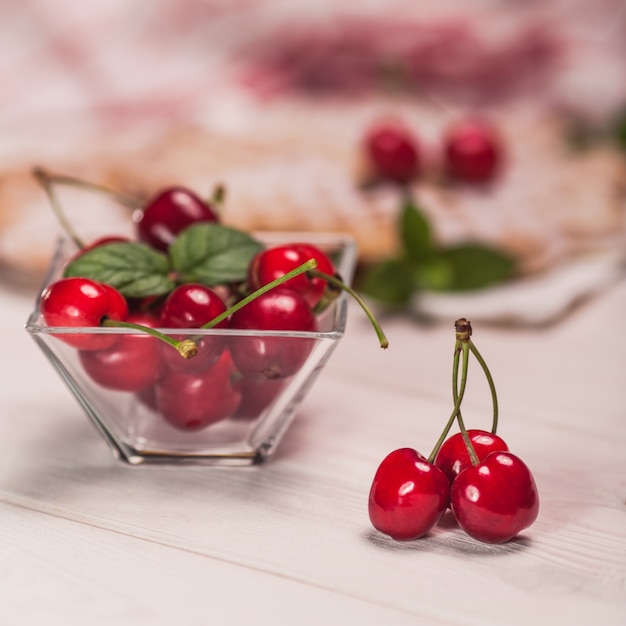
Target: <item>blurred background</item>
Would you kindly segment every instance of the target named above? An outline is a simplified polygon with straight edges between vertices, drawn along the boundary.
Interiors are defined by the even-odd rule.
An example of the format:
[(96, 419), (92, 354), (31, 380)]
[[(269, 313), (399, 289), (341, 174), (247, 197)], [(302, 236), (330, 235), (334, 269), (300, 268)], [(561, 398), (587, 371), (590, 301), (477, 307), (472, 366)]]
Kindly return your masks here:
[[(384, 301), (379, 281), (402, 284), (389, 300), (424, 319), (455, 316), (460, 306), (473, 318), (528, 324), (552, 324), (579, 302), (621, 277), (625, 262), (626, 113), (626, 3), (621, 0), (444, 0), (440, 2), (362, 0), (349, 3), (260, 0), (154, 0), (150, 2), (43, 0), (0, 1), (1, 93), (0, 137), (0, 277), (5, 282), (31, 289), (42, 277), (60, 228), (30, 170), (35, 166), (88, 180), (143, 199), (168, 184), (183, 184), (208, 197), (218, 183), (228, 189), (223, 221), (248, 229), (349, 231), (359, 242), (365, 288)], [(496, 133), (502, 165), (486, 184), (459, 184), (443, 175), (446, 133), (457, 121), (485, 120)], [(419, 149), (420, 172), (401, 186), (373, 179), (365, 142), (369, 132), (391, 121), (407, 129)], [(493, 275), (492, 257), (441, 255), (426, 268), (410, 250), (397, 219), (408, 195), (420, 217), (428, 224), (432, 245), (442, 252), (467, 243), (504, 255), (514, 261), (514, 272)], [(67, 212), (77, 228), (93, 236), (129, 229), (130, 216), (124, 208), (103, 211), (84, 194), (68, 201)], [(454, 272), (478, 277), (464, 284), (449, 278)], [(395, 263), (409, 254), (418, 266)]]

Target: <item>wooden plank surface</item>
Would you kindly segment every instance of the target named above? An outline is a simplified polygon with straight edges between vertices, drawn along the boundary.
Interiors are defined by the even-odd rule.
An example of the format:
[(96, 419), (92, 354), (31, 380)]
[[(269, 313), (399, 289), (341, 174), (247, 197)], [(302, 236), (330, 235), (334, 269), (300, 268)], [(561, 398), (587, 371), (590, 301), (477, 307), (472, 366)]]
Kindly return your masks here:
[[(205, 624), (217, 621), (227, 624), (428, 624), (626, 624), (626, 435), (623, 402), (625, 281), (580, 307), (558, 325), (542, 329), (475, 328), (474, 340), (491, 367), (500, 394), (501, 434), (534, 471), (541, 497), (541, 513), (533, 528), (504, 546), (481, 545), (463, 534), (449, 517), (426, 539), (398, 544), (372, 530), (367, 515), (367, 492), (377, 464), (393, 448), (412, 445), (428, 455), (451, 409), (451, 354), (454, 341), (452, 322), (423, 326), (403, 317), (384, 320), (391, 347), (383, 353), (358, 309), (352, 309), (347, 334), (306, 400), (273, 460), (259, 468), (131, 468), (118, 464), (22, 327), (31, 306), (31, 295), (2, 290), (2, 406), (0, 426), (0, 620), (2, 626), (41, 624)], [(489, 426), (490, 396), (478, 368), (472, 367), (464, 413), (470, 426)]]

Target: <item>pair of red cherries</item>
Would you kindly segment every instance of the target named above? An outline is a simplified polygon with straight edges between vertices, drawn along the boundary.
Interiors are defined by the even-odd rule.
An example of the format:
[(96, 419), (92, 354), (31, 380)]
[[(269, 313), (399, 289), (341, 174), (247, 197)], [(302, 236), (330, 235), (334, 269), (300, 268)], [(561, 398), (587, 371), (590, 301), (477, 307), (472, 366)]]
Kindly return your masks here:
[[(449, 126), (443, 138), (441, 149), (441, 166), (445, 179), (452, 182), (471, 184), (486, 184), (495, 179), (503, 164), (503, 148), (499, 135), (491, 124), (479, 119), (466, 119)], [(364, 149), (370, 172), (374, 179), (388, 181), (404, 185), (418, 178), (424, 169), (424, 157), (418, 137), (405, 125), (397, 121), (385, 121), (375, 125), (367, 132), (364, 143)]]
[[(497, 422), (497, 402), (493, 380), (482, 358), (470, 338), (471, 326), (466, 319), (456, 321), (457, 337), (455, 348), (454, 390), (456, 389), (459, 353), (463, 354), (463, 370), (460, 393), (456, 394), (454, 410), (438, 442), (428, 459), (413, 448), (400, 448), (387, 455), (377, 469), (369, 492), (368, 510), (371, 523), (377, 530), (397, 540), (406, 541), (423, 537), (437, 525), (449, 507), (452, 511), (458, 524), (468, 535), (482, 542), (495, 544), (507, 542), (534, 523), (539, 511), (539, 497), (533, 476), (526, 464), (517, 456), (511, 453), (505, 441), (493, 432), (465, 428), (460, 409), (467, 373), (467, 355), (472, 351), (483, 367), (489, 381), (494, 402), (494, 432)], [(446, 439), (453, 420), (458, 420), (462, 431)]]

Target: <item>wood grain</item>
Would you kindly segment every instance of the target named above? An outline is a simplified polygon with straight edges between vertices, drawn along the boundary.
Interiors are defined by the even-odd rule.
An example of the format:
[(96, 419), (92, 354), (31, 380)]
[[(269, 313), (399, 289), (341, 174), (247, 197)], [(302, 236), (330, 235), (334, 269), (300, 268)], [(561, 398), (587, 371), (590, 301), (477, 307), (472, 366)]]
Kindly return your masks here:
[[(347, 334), (306, 401), (273, 460), (253, 469), (129, 468), (118, 464), (22, 327), (31, 304), (29, 296), (2, 290), (2, 416), (0, 427), (0, 625), (75, 624), (204, 624), (217, 620), (229, 624), (423, 624), (496, 625), (623, 623), (626, 615), (626, 445), (622, 406), (624, 337), (618, 327), (626, 302), (626, 283), (621, 282), (550, 329), (475, 328), (475, 342), (491, 366), (499, 391), (502, 435), (534, 471), (543, 503), (536, 525), (505, 546), (486, 546), (466, 537), (448, 517), (424, 540), (397, 544), (375, 532), (368, 523), (366, 503), (371, 477), (384, 454), (407, 444), (429, 453), (451, 408), (450, 374), (453, 325), (421, 326), (404, 317), (383, 320), (392, 346), (383, 352), (357, 308), (352, 310)], [(480, 370), (471, 369), (465, 419), (475, 425), (489, 425), (491, 403)]]

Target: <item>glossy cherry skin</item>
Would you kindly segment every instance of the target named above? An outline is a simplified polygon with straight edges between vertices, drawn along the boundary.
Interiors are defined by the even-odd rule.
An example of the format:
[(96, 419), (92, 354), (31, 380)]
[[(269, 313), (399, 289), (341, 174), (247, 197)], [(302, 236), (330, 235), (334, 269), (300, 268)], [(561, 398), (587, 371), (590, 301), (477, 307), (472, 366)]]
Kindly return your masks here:
[[(99, 350), (79, 351), (79, 358), (83, 368), (90, 378), (103, 387), (121, 391), (139, 392), (151, 386), (160, 376), (163, 368), (160, 355), (159, 340), (148, 334), (123, 334), (114, 345), (108, 348)], [(155, 327), (157, 321), (149, 315), (130, 314), (127, 321), (150, 327)]]
[[(448, 477), (451, 483), (461, 471), (473, 466), (463, 438), (460, 432), (448, 438), (442, 445), (433, 463), (442, 470)], [(508, 447), (502, 438), (488, 431), (470, 428), (467, 432), (469, 436), (479, 460), (483, 461), (491, 452), (502, 451), (508, 451)]]
[(502, 165), (503, 157), (503, 148), (495, 130), (487, 123), (476, 120), (469, 120), (458, 123), (449, 129), (444, 140), (444, 157), (445, 169), (449, 178), (455, 181), (467, 183), (486, 183), (494, 179)]
[(420, 538), (431, 530), (438, 522), (448, 506), (450, 485), (448, 479), (440, 469), (429, 463), (425, 457), (412, 448), (402, 448), (392, 452), (382, 461), (375, 475), (369, 494), (368, 510), (371, 523), (379, 531), (397, 540), (410, 540)]
[(217, 363), (201, 372), (185, 372), (169, 371), (155, 386), (155, 403), (157, 411), (164, 419), (177, 429), (188, 431), (199, 430), (233, 415), (241, 399), (241, 394), (232, 384), (231, 380), (233, 375), (232, 362), (226, 351)]
[(150, 200), (136, 219), (136, 229), (138, 238), (142, 241), (149, 244), (155, 248), (164, 251), (172, 244), (178, 234), (185, 228), (194, 223), (202, 221), (215, 222), (219, 221), (218, 215), (214, 211), (212, 207), (191, 191), (182, 187), (171, 187), (163, 190)]
[[(47, 287), (42, 294), (41, 303), (41, 312), (46, 325), (53, 327), (99, 327), (105, 318), (121, 321), (127, 320), (128, 306), (124, 297), (120, 292), (106, 284), (80, 277), (72, 277), (58, 280)], [(97, 350), (109, 347), (117, 341), (119, 336), (112, 334), (80, 334), (56, 335), (66, 343), (82, 350)]]
[[(226, 305), (218, 294), (210, 288), (201, 284), (193, 283), (186, 283), (173, 290), (168, 296), (162, 305), (159, 324), (160, 328), (199, 328), (226, 311)], [(225, 337), (214, 335), (203, 335), (195, 340), (198, 350), (197, 356), (189, 359), (182, 358), (174, 348), (163, 342), (161, 346), (164, 361), (170, 369), (189, 372), (199, 371), (214, 364), (219, 358), (223, 351), (226, 344)], [(228, 328), (228, 320), (216, 324), (216, 328)], [(174, 335), (175, 339), (182, 340), (189, 335)]]
[[(314, 339), (305, 337), (264, 336), (260, 333), (249, 336), (238, 336), (232, 337), (229, 345), (234, 363), (241, 373), (248, 376), (272, 379), (286, 378), (296, 373), (305, 362), (314, 345)], [(314, 313), (304, 298), (294, 291), (280, 287), (276, 287), (255, 299), (231, 315), (229, 327), (233, 329), (267, 331), (298, 331), (313, 332), (317, 330), (317, 323)]]
[(390, 181), (401, 184), (405, 184), (416, 178), (420, 174), (421, 162), (418, 141), (401, 123), (386, 122), (373, 127), (368, 133), (365, 139), (365, 153), (372, 175), (377, 179)]
[[(335, 271), (332, 262), (324, 252), (311, 244), (294, 243), (294, 244), (274, 246), (261, 251), (254, 257), (249, 265), (247, 279), (249, 289), (253, 291), (283, 276), (311, 259), (317, 260), (317, 270), (333, 276)], [(311, 307), (315, 307), (322, 297), (327, 283), (324, 279), (304, 273), (297, 276), (280, 285), (298, 292), (307, 302)]]
[(483, 462), (467, 469), (458, 475), (451, 487), (451, 506), (460, 527), (472, 537), (485, 543), (502, 543), (510, 540), (532, 524), (537, 517), (539, 509), (539, 499), (536, 484), (528, 467), (516, 456), (509, 452), (493, 452), (487, 456)]

